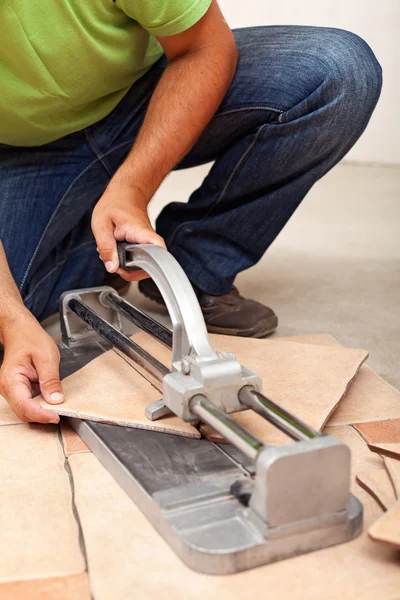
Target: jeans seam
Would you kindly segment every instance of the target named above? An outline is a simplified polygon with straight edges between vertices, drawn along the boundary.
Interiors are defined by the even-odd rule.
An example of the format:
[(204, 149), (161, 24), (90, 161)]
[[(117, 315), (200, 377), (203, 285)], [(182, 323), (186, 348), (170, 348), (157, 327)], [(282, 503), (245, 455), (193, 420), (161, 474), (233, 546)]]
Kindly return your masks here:
[(231, 109), (225, 111), (219, 112), (215, 115), (216, 117), (223, 116), (230, 114), (245, 111), (260, 110), (267, 110), (281, 114), (285, 112), (285, 110), (265, 105), (253, 105), (249, 106), (244, 106)]
[[(100, 162), (100, 158), (96, 156), (96, 159), (94, 160), (80, 173), (74, 179), (70, 184), (57, 205), (46, 226), (40, 238), (30, 261), (26, 269), (24, 276), (18, 290), (22, 291), (23, 286), (25, 283), (34, 260), (36, 257), (41, 244), (42, 244), (44, 237), (50, 225), (53, 221), (56, 214), (62, 203), (73, 186), (90, 168), (98, 162)], [(133, 143), (131, 142), (123, 142), (110, 150), (106, 153), (101, 156), (102, 159), (107, 156), (119, 148), (128, 143)], [(102, 166), (104, 164), (101, 162)], [(106, 171), (108, 175), (108, 171), (106, 170)]]
[(84, 131), (85, 136), (88, 143), (91, 148), (99, 161), (102, 165), (109, 176), (111, 179), (112, 175), (106, 163), (103, 159), (105, 155), (102, 155), (101, 151), (94, 137), (91, 133), (87, 127)]
[[(70, 254), (60, 261), (56, 263), (56, 265), (52, 267), (40, 281), (36, 283), (35, 287), (33, 289), (24, 300), (24, 303), (28, 302), (32, 297), (36, 290), (39, 285), (43, 284), (45, 280), (59, 268), (59, 266), (65, 264), (70, 257)], [(90, 246), (94, 243), (91, 240), (90, 242), (86, 242), (74, 248), (73, 253), (80, 250), (86, 246)]]
[[(198, 221), (200, 222), (207, 218), (211, 214), (214, 209), (221, 201), (225, 196), (232, 181), (235, 176), (239, 171), (244, 162), (256, 144), (258, 139), (262, 132), (268, 125), (267, 123), (259, 127), (250, 145), (241, 156), (232, 171), (224, 187), (219, 195), (215, 201), (203, 217)], [(168, 241), (168, 247), (171, 248), (175, 243), (178, 232), (185, 226), (189, 223), (184, 222), (180, 224), (176, 229), (170, 241)]]

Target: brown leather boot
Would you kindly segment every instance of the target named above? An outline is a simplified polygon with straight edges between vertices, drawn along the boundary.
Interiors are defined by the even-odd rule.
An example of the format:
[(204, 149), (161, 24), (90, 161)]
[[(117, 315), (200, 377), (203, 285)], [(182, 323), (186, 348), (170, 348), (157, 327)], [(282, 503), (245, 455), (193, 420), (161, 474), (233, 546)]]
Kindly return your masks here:
[[(244, 298), (239, 293), (236, 287), (226, 294), (217, 296), (208, 294), (193, 286), (197, 296), (209, 332), (236, 336), (260, 338), (265, 337), (274, 332), (278, 324), (278, 319), (274, 312), (269, 308), (256, 301)], [(159, 290), (151, 278), (139, 281), (139, 290), (143, 295), (159, 304), (165, 304)]]

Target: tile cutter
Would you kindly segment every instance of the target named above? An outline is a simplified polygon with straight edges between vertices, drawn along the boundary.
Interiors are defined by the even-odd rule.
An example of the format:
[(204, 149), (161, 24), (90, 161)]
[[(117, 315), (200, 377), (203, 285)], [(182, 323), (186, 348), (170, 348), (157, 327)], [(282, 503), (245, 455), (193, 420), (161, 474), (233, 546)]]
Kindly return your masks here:
[[(172, 435), (69, 418), (69, 422), (101, 462), (143, 512), (179, 557), (194, 570), (211, 574), (230, 574), (289, 557), (351, 540), (362, 531), (362, 505), (350, 492), (350, 449), (331, 435), (322, 435), (261, 393), (261, 379), (238, 362), (233, 354), (212, 351), (197, 296), (179, 264), (165, 249), (155, 246), (122, 243), (118, 248), (120, 263), (126, 270), (143, 269), (153, 278), (163, 297), (172, 320), (172, 332), (122, 298), (111, 288), (106, 286), (67, 292), (60, 297), (61, 343), (61, 376), (66, 376), (112, 347), (146, 378), (163, 386), (163, 399), (146, 407), (146, 415), (152, 421), (173, 413), (191, 424), (206, 423), (229, 443), (217, 444), (205, 439), (197, 440)], [(268, 446), (231, 418), (231, 414), (242, 410), (252, 410), (286, 434), (294, 442), (281, 446)], [(122, 332), (121, 315), (172, 350), (172, 363), (169, 369)]]

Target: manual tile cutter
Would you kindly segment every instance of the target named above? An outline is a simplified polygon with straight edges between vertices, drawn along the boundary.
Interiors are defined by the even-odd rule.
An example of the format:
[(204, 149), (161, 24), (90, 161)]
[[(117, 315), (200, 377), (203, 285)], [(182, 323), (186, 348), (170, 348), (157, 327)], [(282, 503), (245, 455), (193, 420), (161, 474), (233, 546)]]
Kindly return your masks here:
[[(120, 264), (127, 270), (143, 268), (155, 281), (166, 303), (173, 324), (173, 333), (120, 297), (112, 288), (103, 287), (66, 292), (59, 301), (62, 333), (61, 370), (63, 377), (76, 370), (112, 346), (148, 379), (162, 382), (163, 399), (147, 406), (146, 414), (151, 421), (173, 412), (187, 422), (204, 422), (224, 437), (230, 444), (215, 444), (205, 439), (197, 440), (159, 433), (74, 419), (68, 420), (81, 437), (184, 562), (197, 571), (216, 574), (233, 573), (277, 560), (341, 543), (356, 537), (362, 529), (362, 505), (350, 492), (350, 450), (333, 436), (320, 434), (262, 394), (260, 378), (241, 365), (234, 355), (214, 352), (210, 345), (203, 317), (195, 294), (182, 268), (166, 250), (152, 245), (119, 244)], [(249, 408), (293, 439), (296, 443), (280, 446), (267, 446), (228, 415)], [(168, 368), (121, 332), (120, 314), (172, 349), (172, 366)]]

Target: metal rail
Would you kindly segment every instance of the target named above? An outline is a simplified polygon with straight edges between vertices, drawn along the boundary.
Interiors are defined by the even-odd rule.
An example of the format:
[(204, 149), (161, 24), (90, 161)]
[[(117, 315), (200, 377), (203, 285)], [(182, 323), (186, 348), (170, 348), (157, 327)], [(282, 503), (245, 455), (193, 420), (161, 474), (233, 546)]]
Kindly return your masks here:
[(196, 395), (190, 400), (189, 404), (190, 410), (227, 440), (233, 444), (249, 458), (255, 460), (259, 452), (264, 448), (264, 444), (256, 437), (235, 421), (227, 414), (216, 406), (204, 396), (200, 395)]
[(168, 368), (124, 334), (103, 319), (92, 309), (83, 302), (77, 298), (71, 298), (68, 303), (68, 308), (84, 321), (102, 337), (108, 341), (116, 348), (137, 364), (158, 381), (162, 382), (164, 377), (170, 372)]
[(267, 420), (281, 431), (296, 441), (311, 439), (320, 436), (320, 433), (312, 428), (280, 406), (253, 388), (246, 386), (239, 391), (239, 399), (241, 403), (257, 412), (261, 416)]
[(172, 348), (173, 338), (172, 332), (154, 319), (144, 313), (126, 301), (118, 295), (113, 293), (104, 293), (101, 299), (103, 303), (117, 311), (134, 324), (159, 341), (169, 348)]

